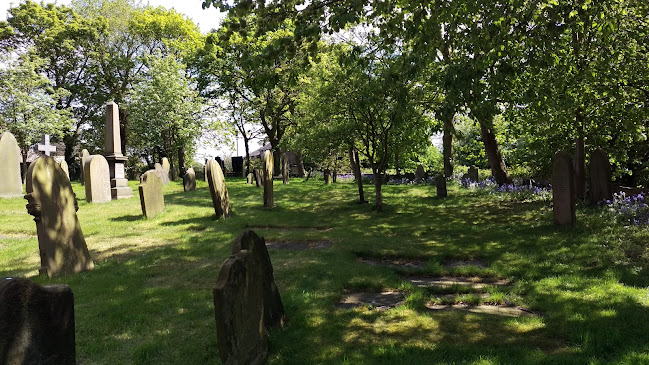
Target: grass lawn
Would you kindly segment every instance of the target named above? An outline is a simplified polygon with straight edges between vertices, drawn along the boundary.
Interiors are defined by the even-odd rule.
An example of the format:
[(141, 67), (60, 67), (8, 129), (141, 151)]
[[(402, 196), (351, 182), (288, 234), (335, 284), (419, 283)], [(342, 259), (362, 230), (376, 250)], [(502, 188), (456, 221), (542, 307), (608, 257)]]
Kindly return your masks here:
[[(75, 294), (77, 356), (79, 364), (197, 364), (220, 363), (217, 352), (212, 291), (221, 263), (229, 256), (233, 239), (248, 226), (264, 226), (254, 230), (268, 241), (333, 241), (330, 247), (319, 250), (269, 250), (288, 319), (286, 327), (270, 332), (270, 364), (571, 364), (649, 363), (649, 229), (614, 225), (601, 209), (579, 208), (575, 229), (554, 228), (549, 201), (521, 203), (449, 185), (449, 199), (436, 199), (434, 186), (384, 186), (385, 213), (375, 215), (368, 205), (356, 205), (355, 183), (339, 183), (330, 185), (293, 179), (288, 186), (275, 181), (276, 210), (263, 210), (262, 190), (245, 184), (244, 179), (227, 179), (234, 215), (228, 220), (215, 220), (207, 183), (198, 181), (198, 190), (184, 194), (180, 182), (165, 187), (166, 213), (152, 219), (142, 218), (135, 182), (131, 182), (136, 197), (104, 204), (87, 204), (83, 187), (73, 182), (79, 203), (78, 216), (96, 269), (73, 276), (54, 278), (36, 277), (39, 259), (35, 225), (22, 198), (0, 200), (0, 276), (26, 276), (41, 284), (66, 283)], [(430, 311), (425, 306), (438, 292), (412, 285), (403, 274), (479, 276), (511, 281), (510, 288), (486, 290), (493, 303), (511, 302), (542, 315), (534, 318), (515, 318), (450, 310)], [(381, 312), (370, 307), (343, 310), (334, 306), (348, 291), (377, 291), (395, 289), (406, 292), (405, 304)], [(423, 268), (403, 270), (360, 262), (359, 257), (380, 259), (393, 258), (423, 261)], [(456, 260), (482, 261), (486, 266), (449, 268), (443, 264)], [(269, 227), (331, 227), (319, 230), (267, 228)], [(366, 185), (366, 195), (371, 198), (374, 189)]]

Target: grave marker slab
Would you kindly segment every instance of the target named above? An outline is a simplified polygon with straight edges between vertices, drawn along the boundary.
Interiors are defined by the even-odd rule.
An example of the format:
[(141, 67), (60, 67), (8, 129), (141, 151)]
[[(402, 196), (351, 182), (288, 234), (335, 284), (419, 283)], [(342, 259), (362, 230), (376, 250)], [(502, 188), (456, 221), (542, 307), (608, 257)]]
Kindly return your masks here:
[(263, 174), (261, 170), (257, 168), (253, 169), (254, 175), (256, 187), (261, 187), (264, 185), (263, 182), (263, 178), (264, 178)]
[(0, 327), (2, 331), (0, 335), (0, 358), (3, 364), (76, 364), (75, 339), (74, 297), (71, 289), (66, 285), (56, 285), (40, 286), (27, 279), (21, 278), (0, 278)]
[(27, 209), (28, 213), (35, 217), (41, 260), (41, 273), (46, 273), (50, 276), (74, 273), (86, 270), (92, 269), (94, 265), (89, 253), (76, 213), (78, 209), (77, 202), (69, 181), (60, 167), (52, 157), (43, 156), (31, 163), (26, 175)]
[(160, 163), (155, 163), (154, 167), (154, 171), (158, 176), (164, 185), (168, 185), (170, 182), (169, 176)]
[(567, 152), (558, 152), (554, 158), (552, 178), (553, 206), (553, 210), (554, 224), (560, 226), (574, 226), (576, 221), (575, 195), (574, 174), (574, 170), (571, 157)]
[(59, 164), (59, 165), (64, 172), (68, 178), (68, 180), (70, 180), (69, 175), (69, 168), (67, 162), (64, 160), (62, 160)]
[(446, 179), (444, 175), (438, 175), (435, 179), (436, 184), (437, 196), (437, 197), (442, 198), (448, 197), (447, 196), (447, 183)]
[(268, 151), (264, 152), (263, 178), (263, 182), (264, 190), (263, 195), (264, 207), (271, 210), (274, 206), (273, 178), (273, 173), (274, 163), (273, 156), (272, 152)]
[(171, 171), (170, 163), (167, 157), (163, 157), (161, 163), (162, 168), (167, 174), (169, 179), (171, 178), (170, 169)]
[(592, 152), (590, 160), (590, 188), (591, 202), (594, 204), (598, 204), (604, 201), (611, 199), (612, 192), (611, 171), (611, 167), (607, 156), (602, 150), (598, 149)]
[(9, 132), (5, 132), (0, 135), (0, 197), (15, 197), (22, 196), (22, 179), (20, 166), (21, 156), (20, 149), (14, 135)]
[(196, 189), (196, 176), (195, 172), (193, 168), (189, 168), (183, 177), (183, 187), (185, 192), (190, 191), (192, 191)]
[(165, 208), (164, 201), (163, 188), (162, 190), (163, 185), (162, 181), (157, 173), (153, 170), (149, 170), (141, 176), (141, 184), (138, 188), (140, 198), (141, 208), (144, 216), (148, 218), (152, 218), (163, 212)]
[(424, 180), (425, 176), (425, 171), (423, 166), (422, 165), (418, 165), (416, 169), (415, 176), (415, 181), (417, 182), (421, 182)]
[(475, 166), (471, 166), (468, 171), (467, 176), (468, 179), (473, 182), (478, 182), (478, 168)]
[(83, 149), (81, 152), (80, 157), (80, 181), (82, 186), (84, 186), (85, 182), (84, 171), (84, 167), (85, 161), (90, 155), (87, 149)]
[(86, 201), (90, 203), (103, 203), (110, 202), (111, 200), (110, 171), (108, 161), (101, 155), (92, 155), (85, 159), (84, 174), (86, 198)]
[(213, 204), (217, 218), (228, 218), (231, 213), (231, 207), (223, 173), (219, 164), (215, 160), (210, 160), (208, 163), (209, 169), (208, 182)]

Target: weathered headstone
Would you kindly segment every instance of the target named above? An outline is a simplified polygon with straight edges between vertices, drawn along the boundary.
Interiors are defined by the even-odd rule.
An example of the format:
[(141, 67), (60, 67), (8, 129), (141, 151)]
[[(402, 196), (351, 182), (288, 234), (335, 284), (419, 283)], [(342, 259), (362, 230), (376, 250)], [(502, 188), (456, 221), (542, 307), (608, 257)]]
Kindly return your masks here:
[(417, 182), (421, 182), (424, 180), (425, 176), (425, 171), (423, 166), (422, 165), (418, 165), (416, 169), (415, 176), (415, 181)]
[(21, 278), (0, 278), (0, 361), (4, 364), (56, 364), (69, 365), (76, 364), (75, 341), (74, 296), (69, 286), (60, 284), (40, 286), (27, 279)]
[(106, 105), (106, 119), (105, 142), (105, 148), (104, 155), (109, 165), (110, 177), (111, 195), (112, 199), (132, 198), (133, 194), (133, 190), (128, 186), (128, 181), (125, 177), (125, 169), (124, 164), (127, 159), (122, 153), (119, 118), (119, 112), (117, 104), (111, 102)]
[(161, 163), (162, 169), (167, 173), (168, 177), (169, 180), (171, 177), (170, 171), (171, 171), (170, 163), (167, 157), (163, 157)]
[(141, 207), (144, 217), (151, 218), (163, 212), (165, 208), (164, 201), (163, 188), (162, 190), (163, 184), (157, 172), (153, 170), (149, 170), (140, 177), (141, 184), (138, 188), (140, 199)]
[(82, 186), (84, 186), (85, 182), (84, 171), (84, 167), (85, 161), (90, 155), (87, 149), (83, 149), (81, 152), (80, 159), (80, 181)]
[(67, 162), (64, 160), (62, 160), (59, 164), (59, 165), (64, 172), (68, 178), (68, 180), (70, 180), (69, 175), (69, 168)]
[(183, 177), (183, 187), (185, 192), (190, 191), (192, 191), (196, 189), (196, 176), (195, 172), (193, 168), (188, 168)]
[[(169, 175), (164, 169), (160, 163), (155, 163), (154, 167), (154, 171), (158, 176), (164, 185), (168, 185), (170, 182)], [(142, 181), (142, 177), (140, 180)]]
[(270, 209), (274, 207), (273, 177), (273, 171), (274, 165), (273, 154), (269, 150), (264, 153), (263, 177), (263, 181), (264, 191), (263, 193), (264, 207)]
[(256, 187), (262, 187), (263, 185), (263, 174), (261, 170), (257, 168), (253, 169), (254, 175)]
[(446, 179), (444, 175), (438, 175), (435, 179), (436, 184), (437, 196), (438, 197), (443, 198), (447, 197), (447, 184)]
[(92, 155), (85, 159), (84, 174), (86, 198), (86, 202), (97, 203), (105, 203), (111, 201), (110, 171), (108, 161), (101, 155)]
[(254, 182), (254, 173), (250, 172), (252, 173), (248, 173), (247, 176), (246, 184), (248, 184), (252, 185)]
[(268, 355), (267, 329), (282, 325), (284, 318), (283, 308), (272, 273), (272, 265), (263, 240), (251, 231), (246, 231), (234, 241), (233, 254), (223, 264), (217, 281), (213, 289), (217, 342), (220, 357), (224, 364), (264, 364)]
[(208, 182), (215, 212), (217, 218), (228, 218), (231, 213), (231, 207), (223, 173), (219, 164), (213, 160), (208, 161), (209, 169)]
[(15, 197), (22, 196), (22, 181), (20, 165), (21, 157), (20, 149), (14, 136), (14, 135), (8, 132), (4, 132), (0, 137), (0, 197)]
[(289, 167), (287, 155), (285, 152), (281, 154), (282, 172), (282, 174), (283, 184), (289, 184)]
[(470, 181), (474, 182), (478, 182), (478, 168), (475, 166), (470, 166), (467, 175), (467, 177)]
[(611, 167), (607, 156), (602, 150), (598, 149), (592, 152), (590, 160), (590, 189), (591, 201), (593, 204), (597, 204), (607, 200), (611, 199), (612, 190), (611, 173)]
[(325, 184), (329, 184), (332, 182), (331, 175), (331, 170), (327, 168), (323, 170), (323, 176), (324, 182)]
[(43, 156), (31, 163), (26, 175), (27, 209), (28, 213), (35, 217), (41, 260), (41, 273), (46, 273), (50, 276), (73, 273), (91, 269), (94, 265), (89, 253), (76, 213), (78, 209), (77, 202), (69, 181), (55, 160), (51, 157)]
[(576, 216), (574, 182), (574, 171), (571, 157), (568, 153), (563, 151), (555, 154), (554, 158), (552, 178), (553, 206), (553, 210), (554, 224), (560, 226), (574, 226), (576, 221)]

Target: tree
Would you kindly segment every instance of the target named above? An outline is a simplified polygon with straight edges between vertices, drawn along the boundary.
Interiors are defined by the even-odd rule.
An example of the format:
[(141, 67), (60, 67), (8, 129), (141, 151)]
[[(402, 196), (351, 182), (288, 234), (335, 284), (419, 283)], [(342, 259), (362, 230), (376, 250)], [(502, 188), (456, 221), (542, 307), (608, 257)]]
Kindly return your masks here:
[(31, 57), (27, 53), (15, 58), (3, 56), (0, 60), (4, 67), (0, 69), (0, 130), (6, 130), (14, 134), (20, 148), (23, 159), (23, 172), (27, 172), (27, 155), (30, 146), (39, 141), (44, 134), (62, 136), (72, 123), (70, 109), (58, 109), (56, 104), (60, 103), (60, 99), (68, 96), (68, 92), (63, 89), (54, 89), (49, 79), (36, 71), (42, 68), (43, 60)]

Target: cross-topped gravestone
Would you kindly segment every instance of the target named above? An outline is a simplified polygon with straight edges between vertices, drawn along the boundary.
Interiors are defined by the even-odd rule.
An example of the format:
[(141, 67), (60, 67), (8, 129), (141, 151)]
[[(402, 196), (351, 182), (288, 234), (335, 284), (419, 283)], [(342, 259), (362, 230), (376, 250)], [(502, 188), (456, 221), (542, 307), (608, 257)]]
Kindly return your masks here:
[(50, 144), (50, 136), (48, 135), (44, 135), (43, 138), (43, 144), (39, 144), (38, 146), (38, 150), (43, 152), (47, 156), (51, 156), (51, 153), (56, 152), (56, 146)]

